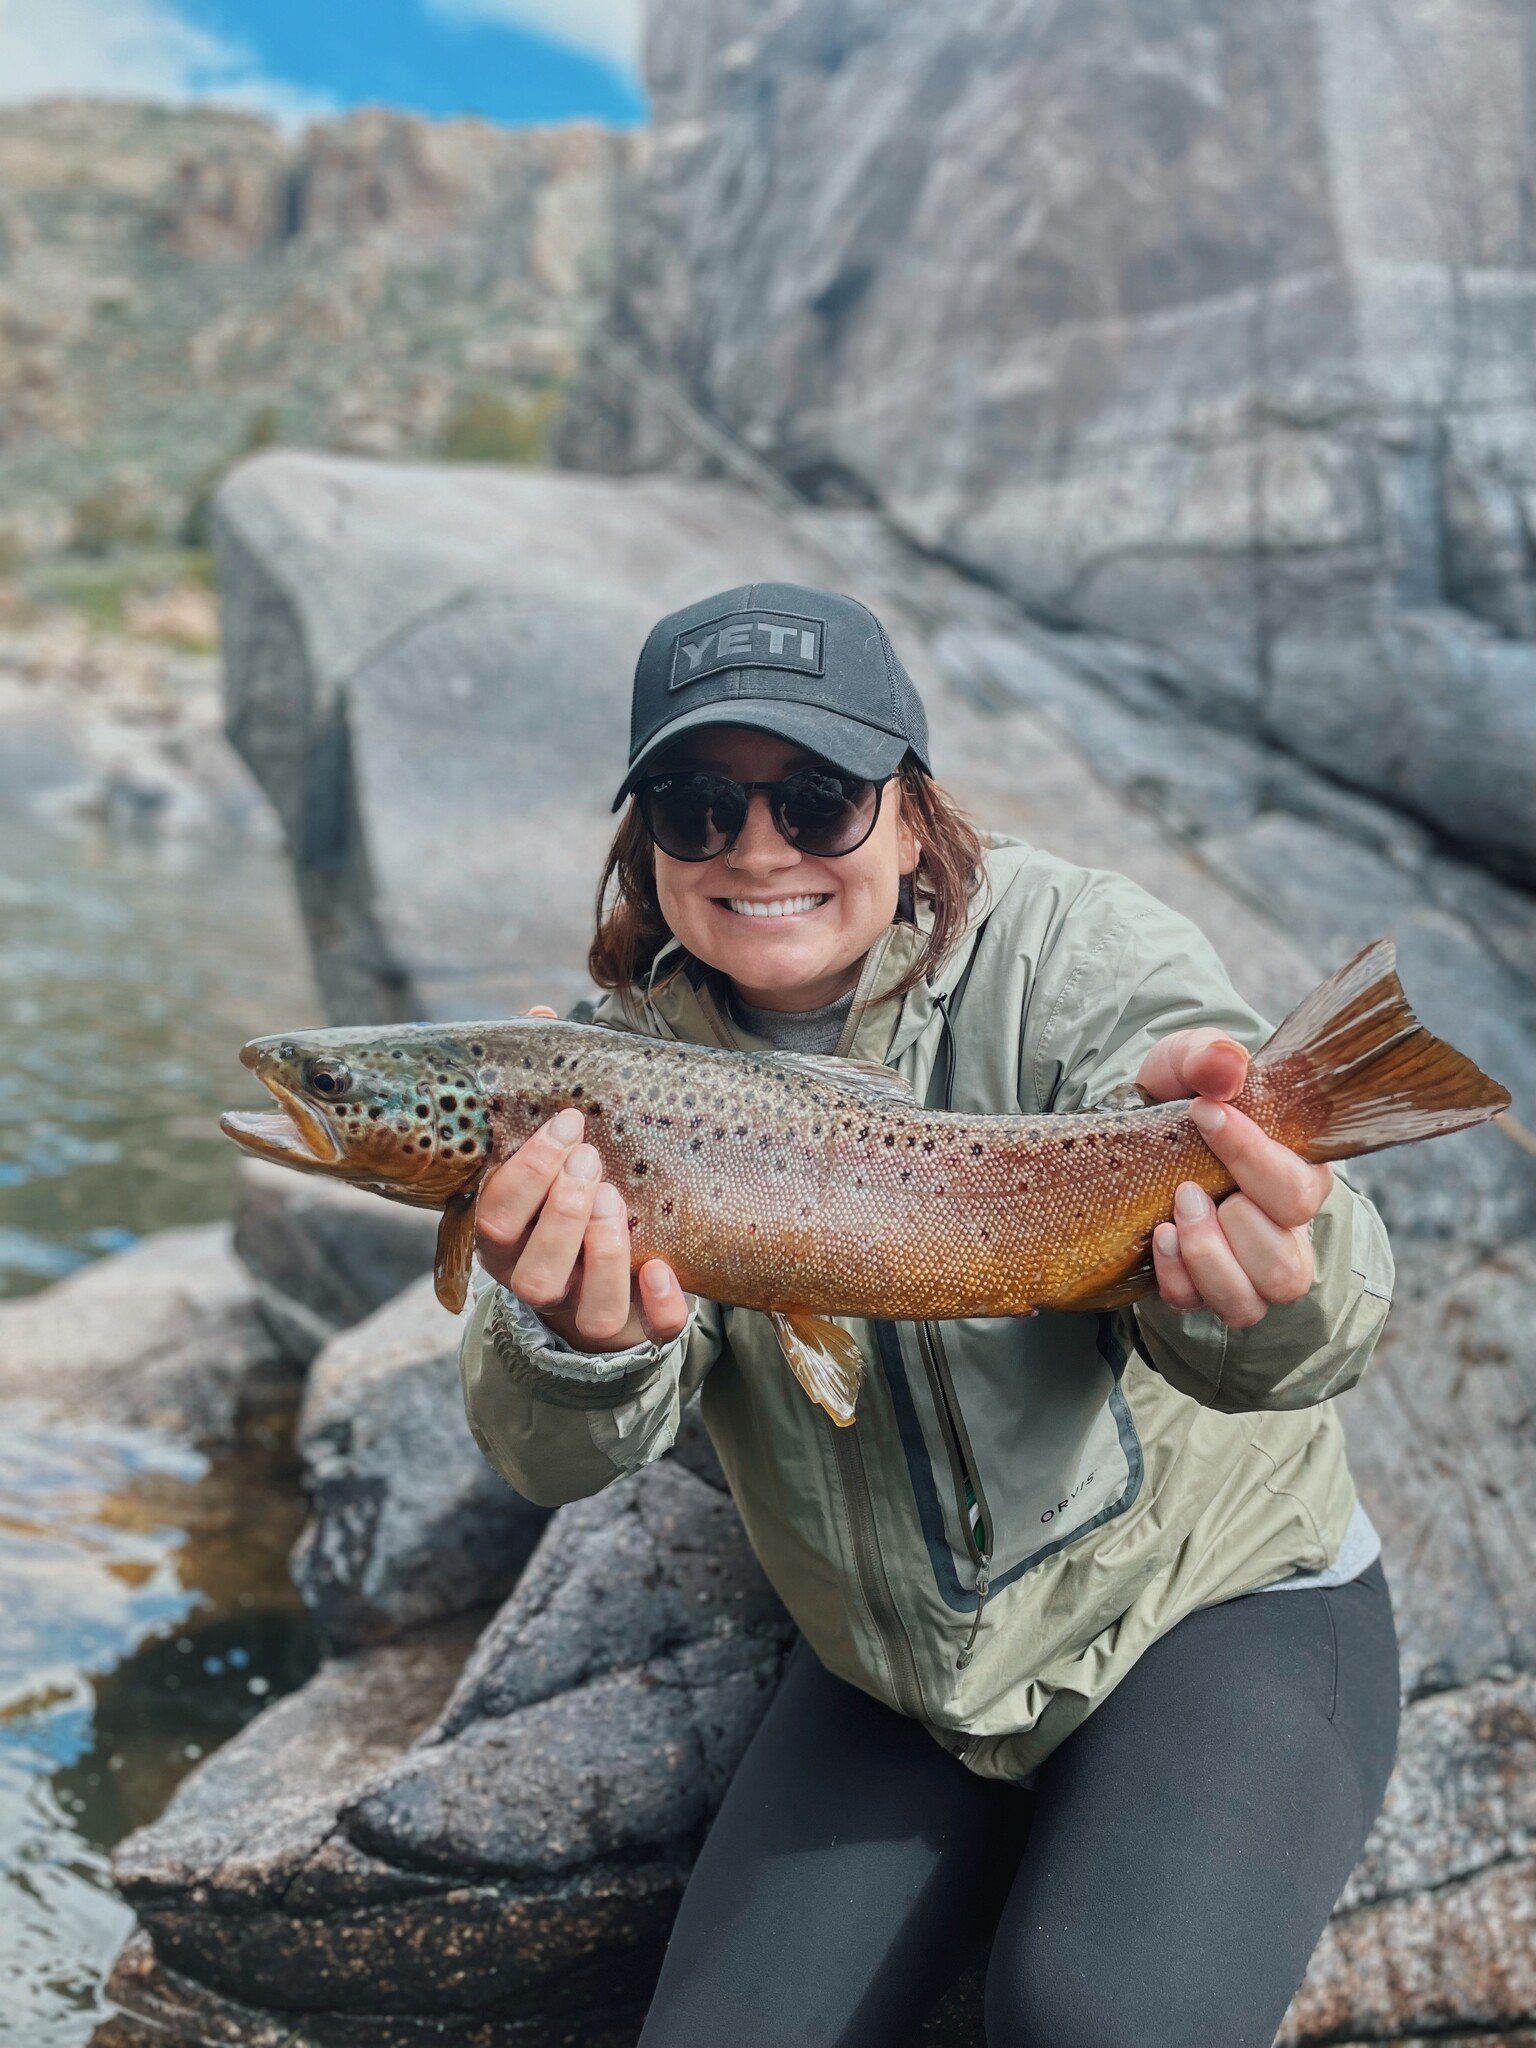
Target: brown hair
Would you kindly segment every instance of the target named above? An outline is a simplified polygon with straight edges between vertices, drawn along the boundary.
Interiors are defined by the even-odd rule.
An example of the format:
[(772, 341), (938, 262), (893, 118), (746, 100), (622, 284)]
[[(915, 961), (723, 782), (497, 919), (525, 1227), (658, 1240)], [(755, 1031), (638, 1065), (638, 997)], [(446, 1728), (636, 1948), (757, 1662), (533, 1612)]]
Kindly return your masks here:
[[(974, 825), (931, 776), (910, 758), (898, 772), (901, 796), (921, 851), (911, 891), (932, 908), (932, 926), (914, 961), (889, 994), (902, 995), (938, 966), (963, 931), (969, 904), (983, 877), (982, 843)], [(660, 908), (655, 886), (652, 843), (632, 798), (613, 840), (598, 885), (595, 908), (596, 931), (588, 956), (589, 973), (600, 987), (617, 991), (639, 985), (672, 935)], [(904, 885), (903, 902), (911, 901)]]

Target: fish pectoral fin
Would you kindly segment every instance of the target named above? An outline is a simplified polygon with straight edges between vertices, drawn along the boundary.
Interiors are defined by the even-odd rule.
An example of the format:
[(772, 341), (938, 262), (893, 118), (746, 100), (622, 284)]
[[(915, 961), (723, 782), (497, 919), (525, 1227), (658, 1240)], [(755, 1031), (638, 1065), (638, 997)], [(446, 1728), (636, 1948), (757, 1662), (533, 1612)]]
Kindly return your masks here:
[(852, 1424), (863, 1367), (863, 1356), (854, 1338), (845, 1329), (823, 1317), (807, 1311), (769, 1311), (769, 1317), (791, 1370), (806, 1394), (840, 1426)]
[(466, 1301), (475, 1240), (474, 1222), (478, 1193), (477, 1189), (450, 1197), (444, 1208), (437, 1236), (434, 1270), (435, 1293), (442, 1306), (454, 1315), (461, 1313)]
[(1156, 1280), (1149, 1236), (1145, 1244), (1137, 1244), (1111, 1262), (1107, 1262), (1088, 1273), (1069, 1297), (1052, 1302), (1052, 1307), (1079, 1312), (1090, 1312), (1125, 1307), (1155, 1289)]

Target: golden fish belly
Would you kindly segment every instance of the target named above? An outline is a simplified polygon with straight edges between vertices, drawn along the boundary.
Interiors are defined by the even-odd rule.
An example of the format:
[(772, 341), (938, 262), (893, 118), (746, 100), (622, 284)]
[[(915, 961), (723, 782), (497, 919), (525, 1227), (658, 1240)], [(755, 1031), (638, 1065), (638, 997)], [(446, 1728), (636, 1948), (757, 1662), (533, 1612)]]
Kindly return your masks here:
[(634, 1260), (664, 1256), (688, 1291), (739, 1306), (901, 1319), (1020, 1314), (1036, 1307), (1087, 1307), (1145, 1259), (1153, 1227), (1168, 1216), (1178, 1181), (1194, 1178), (1215, 1194), (1232, 1183), (1188, 1121), (1183, 1104), (1164, 1109), (1076, 1117), (964, 1119), (899, 1108), (859, 1116), (851, 1130), (749, 1129), (690, 1148), (698, 1136), (657, 1131), (641, 1162), (597, 1138), (607, 1172), (631, 1202)]

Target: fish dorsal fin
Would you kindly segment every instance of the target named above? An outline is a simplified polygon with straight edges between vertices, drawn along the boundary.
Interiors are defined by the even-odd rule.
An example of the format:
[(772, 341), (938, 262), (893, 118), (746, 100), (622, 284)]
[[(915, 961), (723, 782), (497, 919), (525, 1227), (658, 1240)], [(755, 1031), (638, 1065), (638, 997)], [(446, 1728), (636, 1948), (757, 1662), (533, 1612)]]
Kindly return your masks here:
[(442, 1306), (455, 1316), (461, 1312), (466, 1301), (475, 1241), (475, 1216), (478, 1188), (450, 1197), (444, 1208), (437, 1236), (434, 1270), (435, 1293)]
[(791, 1370), (807, 1396), (840, 1426), (852, 1424), (864, 1361), (855, 1339), (837, 1324), (805, 1310), (769, 1311), (769, 1317)]
[(793, 1069), (842, 1088), (881, 1099), (912, 1099), (910, 1084), (893, 1070), (877, 1062), (842, 1058), (834, 1055), (775, 1051), (747, 1054), (748, 1058), (767, 1066)]

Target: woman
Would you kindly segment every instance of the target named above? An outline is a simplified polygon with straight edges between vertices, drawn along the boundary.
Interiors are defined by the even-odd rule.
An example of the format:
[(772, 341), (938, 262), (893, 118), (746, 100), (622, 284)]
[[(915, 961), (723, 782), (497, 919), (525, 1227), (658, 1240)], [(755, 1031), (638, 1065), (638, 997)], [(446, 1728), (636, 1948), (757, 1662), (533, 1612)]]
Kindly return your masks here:
[(1036, 1113), (1196, 1095), (1198, 1125), (1239, 1188), (1218, 1205), (1187, 1183), (1154, 1238), (1157, 1292), (1121, 1314), (850, 1326), (867, 1358), (855, 1425), (839, 1430), (796, 1386), (766, 1316), (687, 1298), (663, 1260), (630, 1277), (625, 1205), (568, 1108), (500, 1167), (480, 1198), (477, 1251), (486, 1275), (461, 1351), (467, 1414), (486, 1453), (520, 1492), (551, 1504), (589, 1494), (665, 1451), (694, 1390), (755, 1551), (803, 1635), (706, 1841), (680, 1908), (642, 2046), (896, 2043), (986, 1934), (989, 2048), (1228, 2048), (1269, 2044), (1382, 1798), (1395, 1743), (1399, 1691), (1390, 1600), (1329, 1401), (1361, 1374), (1387, 1311), (1393, 1268), (1376, 1212), (1340, 1178), (1272, 1143), (1231, 1104), (1268, 1026), (1238, 998), (1199, 932), (1122, 877), (1075, 867), (1013, 840), (980, 841), (930, 777), (924, 711), (877, 620), (851, 599), (794, 585), (754, 585), (715, 596), (659, 622), (637, 665), (626, 813), (603, 879), (591, 968), (608, 993), (596, 1021), (695, 1042), (881, 1060), (929, 1104), (972, 1113)]

